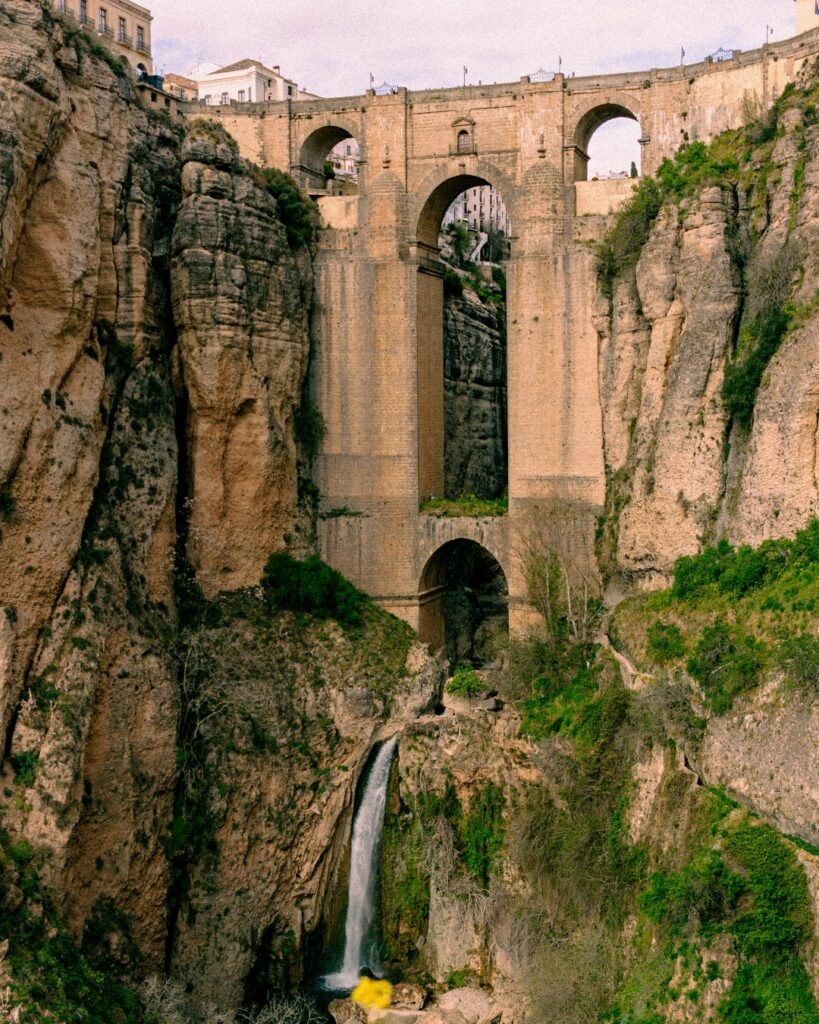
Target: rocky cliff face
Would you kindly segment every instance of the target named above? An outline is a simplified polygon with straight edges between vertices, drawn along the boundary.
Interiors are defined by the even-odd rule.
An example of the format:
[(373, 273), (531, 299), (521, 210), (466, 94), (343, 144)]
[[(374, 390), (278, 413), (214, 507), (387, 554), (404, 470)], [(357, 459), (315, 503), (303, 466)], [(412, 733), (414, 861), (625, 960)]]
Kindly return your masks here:
[(76, 937), (106, 946), (109, 964), (133, 978), (171, 967), (198, 997), (233, 1008), (242, 1000), (251, 966), (260, 992), (299, 970), (301, 941), (320, 922), (329, 885), (336, 882), (355, 783), (372, 743), (388, 720), (394, 732), (435, 696), (438, 671), (401, 626), (375, 614), (360, 645), (332, 626), (308, 635), (302, 622), (272, 618), (255, 597), (236, 615), (207, 602), (216, 592), (257, 585), (269, 552), (300, 543), (295, 421), (308, 362), (312, 269), (308, 247), (291, 247), (275, 198), (262, 175), (239, 160), (228, 136), (206, 123), (183, 129), (144, 110), (119, 63), (41, 5), (17, 0), (0, 8), (0, 362), (4, 391), (0, 416), (0, 556), (3, 612), (0, 616), (0, 720), (6, 755), (4, 829), (34, 852), (36, 870), (58, 899)]
[[(634, 267), (616, 276), (611, 301), (601, 295), (595, 315), (600, 342), (600, 386), (609, 492), (608, 509), (613, 566), (648, 585), (665, 578), (675, 558), (719, 536), (750, 543), (793, 532), (819, 510), (817, 479), (817, 327), (815, 292), (817, 134), (806, 98), (782, 103), (772, 139), (754, 144), (765, 133), (751, 130), (735, 184), (701, 188), (663, 207)], [(774, 330), (779, 315), (786, 328), (757, 385), (743, 367), (764, 344), (766, 324)], [(726, 401), (726, 367), (740, 370), (728, 384), (734, 401)]]
[(445, 478), (446, 494), (454, 497), (471, 494), (494, 499), (505, 493), (507, 485), (506, 403), (506, 342), (503, 318), (497, 307), (480, 301), (472, 291), (466, 291), (463, 296), (451, 296), (446, 299), (444, 310), (445, 429), (446, 443)]

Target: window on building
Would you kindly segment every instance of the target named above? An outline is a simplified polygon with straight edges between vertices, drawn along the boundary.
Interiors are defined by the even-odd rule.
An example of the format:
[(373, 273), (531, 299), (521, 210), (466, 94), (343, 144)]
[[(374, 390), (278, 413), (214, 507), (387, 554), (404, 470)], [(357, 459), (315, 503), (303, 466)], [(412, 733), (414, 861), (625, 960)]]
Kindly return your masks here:
[(105, 8), (99, 8), (99, 32), (105, 32), (107, 25), (107, 12)]
[(87, 0), (80, 0), (80, 7), (79, 12), (80, 22), (84, 24), (87, 19)]
[(293, 93), (293, 88), (292, 86), (288, 86), (287, 90), (288, 96), (292, 97)]
[(467, 151), (471, 148), (469, 132), (465, 130), (461, 130), (458, 134), (457, 139), (457, 147), (460, 152)]
[(229, 95), (226, 91), (221, 94), (221, 105), (229, 105)]
[(118, 40), (121, 42), (125, 42), (127, 37), (126, 36), (126, 22), (124, 17), (119, 17), (118, 22)]
[(142, 26), (137, 26), (136, 32), (137, 40), (137, 48), (141, 50), (145, 50), (144, 30)]
[(238, 93), (238, 101), (240, 102), (244, 102), (245, 100), (245, 90), (239, 90)]
[(206, 105), (210, 105), (211, 103), (211, 96), (212, 95), (208, 94), (203, 97), (204, 104)]

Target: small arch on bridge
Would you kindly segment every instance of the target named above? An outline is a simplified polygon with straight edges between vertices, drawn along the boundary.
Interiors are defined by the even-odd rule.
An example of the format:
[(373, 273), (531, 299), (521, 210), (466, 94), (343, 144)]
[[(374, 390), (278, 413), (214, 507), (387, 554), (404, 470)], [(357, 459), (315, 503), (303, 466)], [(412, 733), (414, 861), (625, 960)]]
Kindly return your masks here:
[(508, 586), (506, 576), (500, 563), (488, 549), (474, 541), (465, 538), (449, 541), (436, 550), (428, 560), (421, 575), (419, 586), (419, 637), (435, 651), (442, 650), (452, 666), (463, 663), (484, 664), (497, 656), (499, 646), (508, 633)]
[[(603, 126), (616, 121), (628, 121), (637, 122), (637, 133), (639, 137), (640, 125), (639, 117), (632, 110), (620, 103), (608, 102), (591, 107), (579, 120), (574, 133), (574, 156), (573, 181), (587, 181), (589, 165), (589, 148), (593, 137)], [(627, 147), (629, 154), (628, 163), (634, 162), (638, 172), (640, 171), (640, 146)], [(624, 170), (629, 171), (628, 166)]]
[(347, 176), (354, 177), (357, 184), (357, 159), (359, 155), (358, 141), (350, 130), (337, 124), (328, 124), (318, 128), (309, 134), (301, 146), (298, 169), (302, 177), (302, 183), (308, 188), (325, 189), (328, 183), (328, 176), (326, 172), (326, 164), (333, 153), (338, 150), (340, 158), (344, 156), (338, 147), (347, 140), (352, 140), (351, 144), (354, 148), (354, 153), (348, 154), (354, 158), (350, 163), (351, 168), (355, 162), (355, 173)]

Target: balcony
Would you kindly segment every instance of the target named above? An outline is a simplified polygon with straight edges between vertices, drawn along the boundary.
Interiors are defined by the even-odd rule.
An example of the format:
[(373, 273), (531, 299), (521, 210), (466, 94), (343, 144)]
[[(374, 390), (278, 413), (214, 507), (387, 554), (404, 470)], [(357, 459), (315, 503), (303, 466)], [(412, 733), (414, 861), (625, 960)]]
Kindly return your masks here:
[(149, 57), (151, 56), (151, 49), (150, 44), (143, 41), (138, 40), (136, 46), (137, 52), (146, 56)]
[(118, 44), (129, 49), (133, 49), (133, 37), (130, 36), (124, 33), (118, 33), (117, 40)]
[(73, 18), (75, 13), (73, 8), (68, 4), (64, 2), (59, 2), (57, 5), (57, 10), (61, 13), (66, 15)]
[(79, 24), (82, 26), (89, 26), (93, 25), (93, 19), (89, 17), (87, 13), (81, 10), (79, 17)]
[(100, 25), (97, 31), (100, 36), (109, 40), (113, 40), (114, 36), (113, 30), (109, 27), (105, 25)]

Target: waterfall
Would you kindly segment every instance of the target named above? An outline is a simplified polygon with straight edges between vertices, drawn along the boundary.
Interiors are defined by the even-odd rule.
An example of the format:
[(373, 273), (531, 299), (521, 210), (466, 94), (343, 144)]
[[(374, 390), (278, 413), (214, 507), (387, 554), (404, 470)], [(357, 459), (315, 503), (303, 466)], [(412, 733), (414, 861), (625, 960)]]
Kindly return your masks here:
[(366, 783), (362, 799), (354, 820), (352, 836), (343, 964), (340, 971), (324, 976), (323, 983), (325, 988), (337, 991), (351, 989), (358, 983), (362, 967), (377, 969), (377, 963), (364, 964), (365, 944), (370, 932), (376, 898), (375, 886), (377, 863), (383, 824), (391, 762), (398, 740), (394, 737), (381, 747), (376, 757)]

